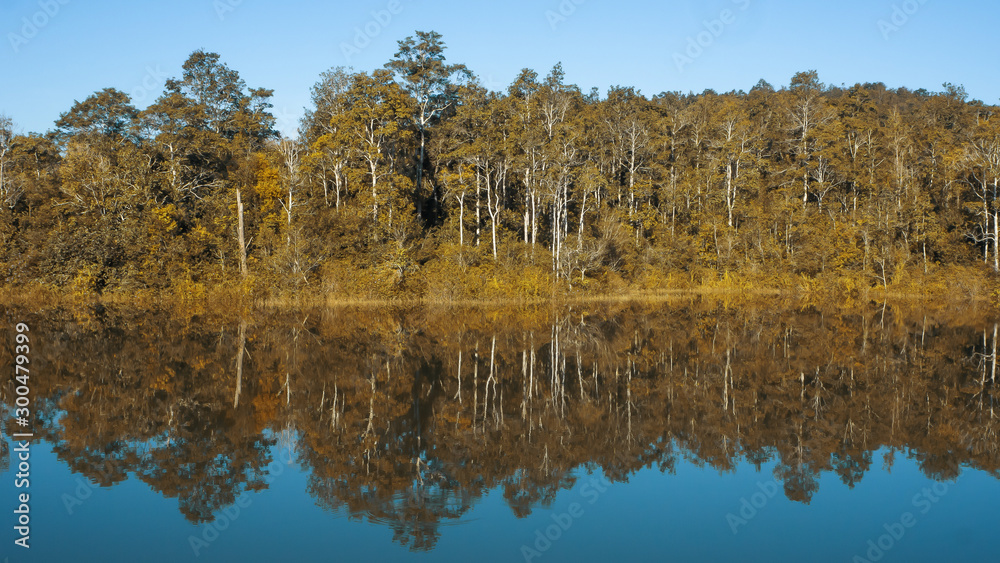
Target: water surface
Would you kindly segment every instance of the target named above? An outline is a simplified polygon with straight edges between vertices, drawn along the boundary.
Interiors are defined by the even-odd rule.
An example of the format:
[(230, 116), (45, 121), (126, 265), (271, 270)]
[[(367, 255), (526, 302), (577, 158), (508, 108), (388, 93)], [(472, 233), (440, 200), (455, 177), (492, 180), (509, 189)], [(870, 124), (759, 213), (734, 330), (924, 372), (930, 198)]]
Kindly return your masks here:
[[(2, 310), (10, 343), (16, 321), (31, 324), (33, 424), (30, 551), (13, 546), (16, 465), (0, 473), (0, 498), (8, 513), (1, 552), (12, 561), (341, 561), (729, 561), (999, 561), (995, 517), (1000, 491), (997, 444), (996, 324), (975, 311), (945, 313), (877, 306), (838, 310), (750, 306), (695, 301), (663, 305), (596, 305), (522, 310), (352, 309), (282, 312), (137, 311), (114, 307), (57, 308), (35, 313), (13, 306)], [(5, 386), (7, 444), (13, 442), (12, 381)], [(12, 345), (0, 357), (13, 371)]]

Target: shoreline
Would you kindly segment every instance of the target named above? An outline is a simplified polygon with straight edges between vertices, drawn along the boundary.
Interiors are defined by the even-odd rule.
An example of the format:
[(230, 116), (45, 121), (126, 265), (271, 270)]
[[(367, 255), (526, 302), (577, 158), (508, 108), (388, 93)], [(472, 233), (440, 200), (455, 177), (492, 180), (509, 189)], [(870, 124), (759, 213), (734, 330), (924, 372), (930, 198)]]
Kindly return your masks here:
[(233, 286), (207, 288), (195, 295), (183, 295), (173, 288), (165, 290), (120, 291), (80, 294), (46, 286), (0, 287), (0, 303), (7, 305), (25, 305), (31, 302), (43, 303), (47, 306), (111, 305), (150, 308), (237, 308), (241, 310), (266, 310), (326, 308), (487, 308), (556, 307), (589, 304), (651, 304), (702, 299), (744, 303), (763, 302), (779, 299), (787, 306), (832, 305), (839, 309), (877, 304), (888, 305), (900, 304), (929, 306), (930, 310), (974, 307), (989, 310), (1000, 316), (1000, 302), (985, 295), (958, 297), (952, 292), (936, 291), (921, 293), (905, 289), (885, 291), (880, 288), (846, 293), (829, 286), (809, 289), (725, 287), (714, 285), (703, 285), (695, 287), (568, 294), (564, 291), (547, 296), (510, 296), (483, 298), (465, 297), (450, 299), (429, 296), (367, 297), (305, 292), (295, 295), (246, 295)]

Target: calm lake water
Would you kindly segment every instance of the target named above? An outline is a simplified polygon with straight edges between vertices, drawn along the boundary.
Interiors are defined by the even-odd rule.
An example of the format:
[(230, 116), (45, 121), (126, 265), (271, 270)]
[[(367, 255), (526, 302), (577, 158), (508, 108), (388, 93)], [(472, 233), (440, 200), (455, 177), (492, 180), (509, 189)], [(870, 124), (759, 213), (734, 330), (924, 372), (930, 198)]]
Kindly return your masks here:
[[(1000, 500), (1000, 388), (996, 384), (997, 323), (977, 310), (928, 312), (919, 307), (865, 306), (834, 310), (774, 303), (743, 305), (698, 300), (663, 304), (596, 304), (530, 309), (335, 309), (287, 312), (140, 311), (111, 307), (47, 308), (0, 307), (0, 366), (15, 374), (15, 325), (30, 326), (30, 486), (17, 488), (16, 387), (12, 374), (3, 386), (5, 448), (0, 473), (1, 557), (21, 561), (1000, 561), (997, 517)], [(30, 493), (30, 550), (15, 545), (18, 493)]]

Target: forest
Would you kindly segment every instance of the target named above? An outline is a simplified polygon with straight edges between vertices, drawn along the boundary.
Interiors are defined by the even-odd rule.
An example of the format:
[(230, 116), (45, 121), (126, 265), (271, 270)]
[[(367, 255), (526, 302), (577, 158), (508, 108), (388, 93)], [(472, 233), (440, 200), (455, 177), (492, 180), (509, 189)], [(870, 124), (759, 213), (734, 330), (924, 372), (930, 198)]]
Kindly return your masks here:
[[(66, 465), (95, 485), (110, 487), (135, 478), (166, 498), (192, 523), (210, 522), (245, 493), (264, 490), (287, 460), (309, 472), (306, 491), (323, 509), (392, 527), (396, 540), (416, 550), (431, 549), (448, 528), (491, 494), (501, 496), (510, 514), (519, 519), (551, 504), (591, 471), (619, 484), (646, 469), (670, 473), (690, 462), (719, 473), (735, 473), (740, 464), (753, 463), (763, 480), (776, 479), (785, 498), (809, 504), (824, 487), (851, 487), (907, 458), (928, 478), (949, 482), (965, 472), (983, 471), (1000, 478), (1000, 388), (996, 385), (998, 328), (994, 318), (975, 305), (929, 313), (922, 306), (789, 306), (777, 295), (757, 309), (695, 297), (654, 305), (633, 302), (490, 309), (471, 307), (456, 315), (453, 307), (329, 308), (289, 312), (273, 308), (251, 314), (201, 309), (140, 310), (128, 305), (3, 307), (0, 317), (43, 328), (45, 344), (32, 350), (32, 385), (38, 418), (33, 429)], [(0, 384), (0, 396), (14, 397), (15, 380)], [(13, 365), (12, 348), (0, 348), (0, 362)], [(8, 417), (5, 432), (18, 432)]]
[(748, 91), (644, 94), (627, 85), (581, 93), (557, 63), (545, 76), (524, 68), (504, 92), (488, 91), (470, 69), (447, 60), (441, 34), (419, 31), (403, 40), (386, 66), (369, 72), (337, 67), (319, 76), (295, 139), (279, 135), (271, 108), (272, 89), (250, 87), (215, 52), (194, 51), (155, 101), (140, 111), (127, 94), (109, 87), (75, 103), (44, 133), (19, 134), (15, 119), (0, 115), (0, 269), (3, 286), (77, 295), (145, 295), (197, 299), (221, 292), (264, 298), (480, 300), (582, 295), (635, 294), (708, 288), (844, 295), (919, 295), (997, 301), (1000, 263), (1000, 117), (997, 106), (970, 99), (962, 87), (947, 82), (939, 93), (867, 82), (848, 87), (823, 84), (815, 71), (798, 72), (780, 89), (762, 80)]

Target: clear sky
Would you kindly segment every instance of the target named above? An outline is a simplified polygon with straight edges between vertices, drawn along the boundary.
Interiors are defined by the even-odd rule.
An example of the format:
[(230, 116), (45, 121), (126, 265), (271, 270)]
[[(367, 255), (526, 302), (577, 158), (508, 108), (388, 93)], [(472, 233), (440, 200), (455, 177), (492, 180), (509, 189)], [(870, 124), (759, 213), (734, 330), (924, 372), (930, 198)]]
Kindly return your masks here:
[(663, 91), (749, 90), (761, 77), (781, 88), (798, 71), (816, 69), (822, 82), (835, 85), (882, 81), (889, 86), (940, 91), (944, 81), (964, 85), (972, 98), (996, 105), (1000, 99), (1000, 66), (995, 35), (1000, 19), (1000, 3), (983, 0), (850, 0), (815, 2), (774, 0), (642, 1), (616, 0), (508, 0), (504, 2), (462, 2), (455, 0), (363, 0), (327, 2), (242, 0), (175, 0), (167, 2), (56, 0), (4, 0), (0, 6), (0, 112), (13, 118), (21, 132), (50, 130), (61, 113), (97, 90), (112, 86), (132, 95), (136, 107), (143, 108), (160, 95), (166, 77), (179, 77), (183, 61), (197, 48), (215, 52), (252, 87), (274, 88), (273, 111), (284, 134), (293, 134), (309, 97), (309, 90), (323, 70), (342, 65), (368, 71), (380, 67), (395, 54), (398, 41), (418, 30), (442, 33), (449, 62), (464, 62), (490, 89), (505, 90), (521, 68), (533, 68), (543, 77), (555, 63), (562, 61), (567, 80), (587, 92), (593, 87), (634, 86), (649, 97)]

